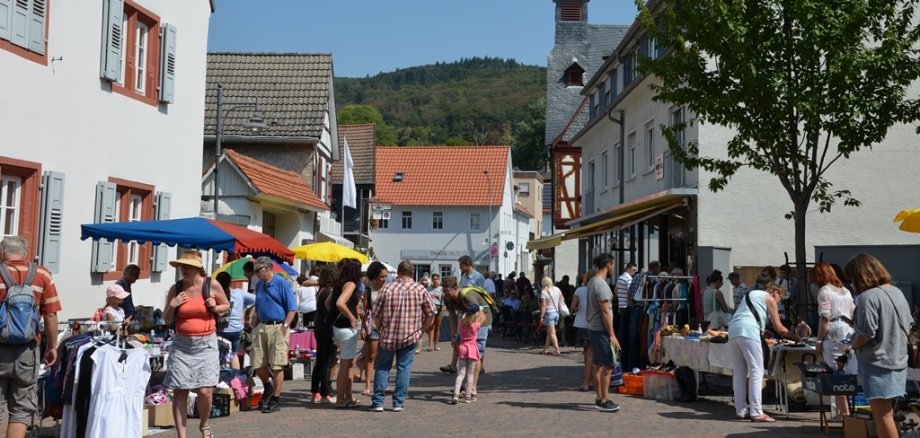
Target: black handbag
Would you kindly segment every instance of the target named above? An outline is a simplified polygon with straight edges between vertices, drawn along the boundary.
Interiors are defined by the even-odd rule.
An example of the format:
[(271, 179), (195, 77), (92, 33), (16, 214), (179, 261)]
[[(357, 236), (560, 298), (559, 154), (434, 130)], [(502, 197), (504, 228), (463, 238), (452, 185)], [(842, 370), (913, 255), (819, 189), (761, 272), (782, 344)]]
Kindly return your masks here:
[[(229, 303), (230, 303), (230, 308), (220, 316), (214, 315), (216, 321), (216, 325), (217, 331), (223, 331), (229, 326), (230, 320), (230, 316), (233, 305), (232, 299)], [(202, 290), (203, 299), (207, 300), (210, 296), (210, 285), (211, 281), (210, 278), (206, 278), (203, 285)]]

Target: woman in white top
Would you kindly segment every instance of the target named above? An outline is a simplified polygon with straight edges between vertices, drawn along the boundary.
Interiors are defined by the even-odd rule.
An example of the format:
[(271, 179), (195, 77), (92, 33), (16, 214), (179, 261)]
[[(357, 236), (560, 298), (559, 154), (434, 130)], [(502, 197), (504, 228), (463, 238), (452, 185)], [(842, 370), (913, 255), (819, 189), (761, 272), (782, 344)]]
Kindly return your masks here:
[[(759, 284), (767, 283), (763, 290), (752, 290), (743, 298), (729, 324), (729, 345), (731, 349), (733, 365), (733, 395), (736, 412), (736, 418), (740, 420), (749, 418), (755, 422), (776, 422), (773, 418), (762, 411), (762, 387), (764, 371), (764, 359), (761, 338), (769, 316), (778, 335), (793, 338), (798, 338), (781, 324), (776, 304), (785, 298), (786, 291), (780, 286), (768, 281), (764, 281)], [(745, 403), (749, 400), (749, 408)]]
[(589, 271), (585, 274), (580, 274), (577, 278), (578, 287), (575, 289), (572, 301), (571, 310), (575, 316), (573, 324), (576, 331), (576, 346), (580, 345), (583, 349), (584, 361), (584, 371), (583, 380), (580, 390), (584, 392), (592, 390), (593, 378), (593, 354), (591, 344), (588, 337), (588, 332), (586, 316), (588, 290), (585, 279), (594, 277), (594, 271)]
[(556, 326), (559, 321), (558, 303), (563, 299), (561, 291), (554, 285), (550, 277), (544, 277), (542, 280), (542, 289), (540, 299), (540, 319), (547, 332), (545, 344), (541, 354), (546, 354), (550, 344), (554, 349), (554, 354), (559, 357), (560, 351), (556, 334)]
[[(817, 296), (819, 323), (818, 321), (817, 337), (821, 342), (816, 345), (817, 352), (822, 354), (826, 364), (836, 371), (838, 368), (836, 359), (842, 356), (846, 358), (843, 369), (846, 374), (857, 374), (857, 362), (849, 347), (845, 348), (841, 341), (851, 338), (855, 331), (852, 325), (855, 308), (855, 302), (849, 290), (843, 286), (843, 282), (839, 279), (834, 270), (828, 263), (822, 262), (814, 266), (810, 274), (810, 281), (820, 288)], [(841, 422), (845, 416), (849, 416), (847, 397), (842, 395), (832, 398), (831, 409), (835, 414), (831, 421)]]

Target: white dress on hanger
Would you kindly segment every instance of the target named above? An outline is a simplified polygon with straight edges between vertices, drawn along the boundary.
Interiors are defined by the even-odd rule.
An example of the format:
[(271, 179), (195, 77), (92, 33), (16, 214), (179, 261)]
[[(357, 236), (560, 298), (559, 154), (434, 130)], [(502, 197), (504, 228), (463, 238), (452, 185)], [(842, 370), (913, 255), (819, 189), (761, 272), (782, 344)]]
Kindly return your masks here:
[[(92, 392), (86, 436), (91, 438), (124, 437), (142, 437), (142, 420), (145, 392), (151, 373), (147, 352), (142, 349), (129, 349), (123, 350), (110, 345), (104, 345), (96, 350), (92, 356), (95, 366), (92, 378)], [(125, 354), (123, 362), (118, 360)]]

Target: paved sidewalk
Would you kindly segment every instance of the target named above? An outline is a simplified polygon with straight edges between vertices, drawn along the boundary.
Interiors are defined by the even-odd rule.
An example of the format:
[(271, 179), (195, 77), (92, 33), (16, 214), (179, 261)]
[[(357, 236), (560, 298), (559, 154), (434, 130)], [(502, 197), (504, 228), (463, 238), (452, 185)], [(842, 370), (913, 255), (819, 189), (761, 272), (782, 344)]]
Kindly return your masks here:
[[(471, 404), (448, 405), (455, 376), (437, 370), (451, 359), (449, 344), (443, 342), (441, 351), (420, 353), (416, 358), (405, 411), (398, 413), (390, 412), (391, 398), (387, 397), (385, 413), (368, 412), (369, 398), (359, 395), (364, 383), (355, 383), (357, 397), (362, 403), (361, 409), (335, 410), (328, 406), (308, 403), (309, 381), (286, 381), (281, 411), (277, 413), (241, 412), (228, 417), (211, 420), (216, 437), (270, 436), (274, 438), (312, 436), (457, 436), (460, 430), (473, 436), (547, 437), (552, 436), (682, 437), (807, 437), (822, 436), (817, 423), (817, 413), (796, 413), (788, 421), (780, 417), (775, 424), (758, 424), (733, 420), (733, 410), (726, 402), (703, 399), (694, 403), (659, 402), (631, 396), (614, 395), (613, 399), (622, 406), (619, 413), (600, 413), (593, 408), (593, 393), (578, 392), (582, 369), (580, 352), (567, 347), (562, 357), (539, 355), (541, 349), (490, 338), (485, 363), (486, 372), (479, 381), (479, 400)], [(196, 420), (189, 419), (190, 437), (198, 437)], [(174, 436), (175, 432), (171, 430), (155, 436)], [(842, 436), (842, 431), (831, 435)]]

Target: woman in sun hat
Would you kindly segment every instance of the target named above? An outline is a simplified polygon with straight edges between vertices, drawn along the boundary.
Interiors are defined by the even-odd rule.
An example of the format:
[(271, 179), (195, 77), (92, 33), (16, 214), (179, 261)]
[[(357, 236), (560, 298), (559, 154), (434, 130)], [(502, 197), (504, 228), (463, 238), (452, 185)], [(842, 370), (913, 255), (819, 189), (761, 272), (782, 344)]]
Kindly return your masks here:
[(216, 331), (217, 317), (229, 310), (229, 302), (220, 284), (206, 276), (200, 253), (196, 250), (188, 250), (169, 264), (179, 270), (182, 279), (169, 289), (163, 318), (167, 325), (175, 322), (176, 331), (170, 351), (164, 385), (174, 391), (173, 414), (178, 436), (185, 436), (188, 394), (191, 389), (197, 393), (197, 406), (200, 417), (199, 429), (205, 438), (212, 436), (209, 424), (209, 418), (212, 402), (212, 391), (219, 379), (219, 355)]

